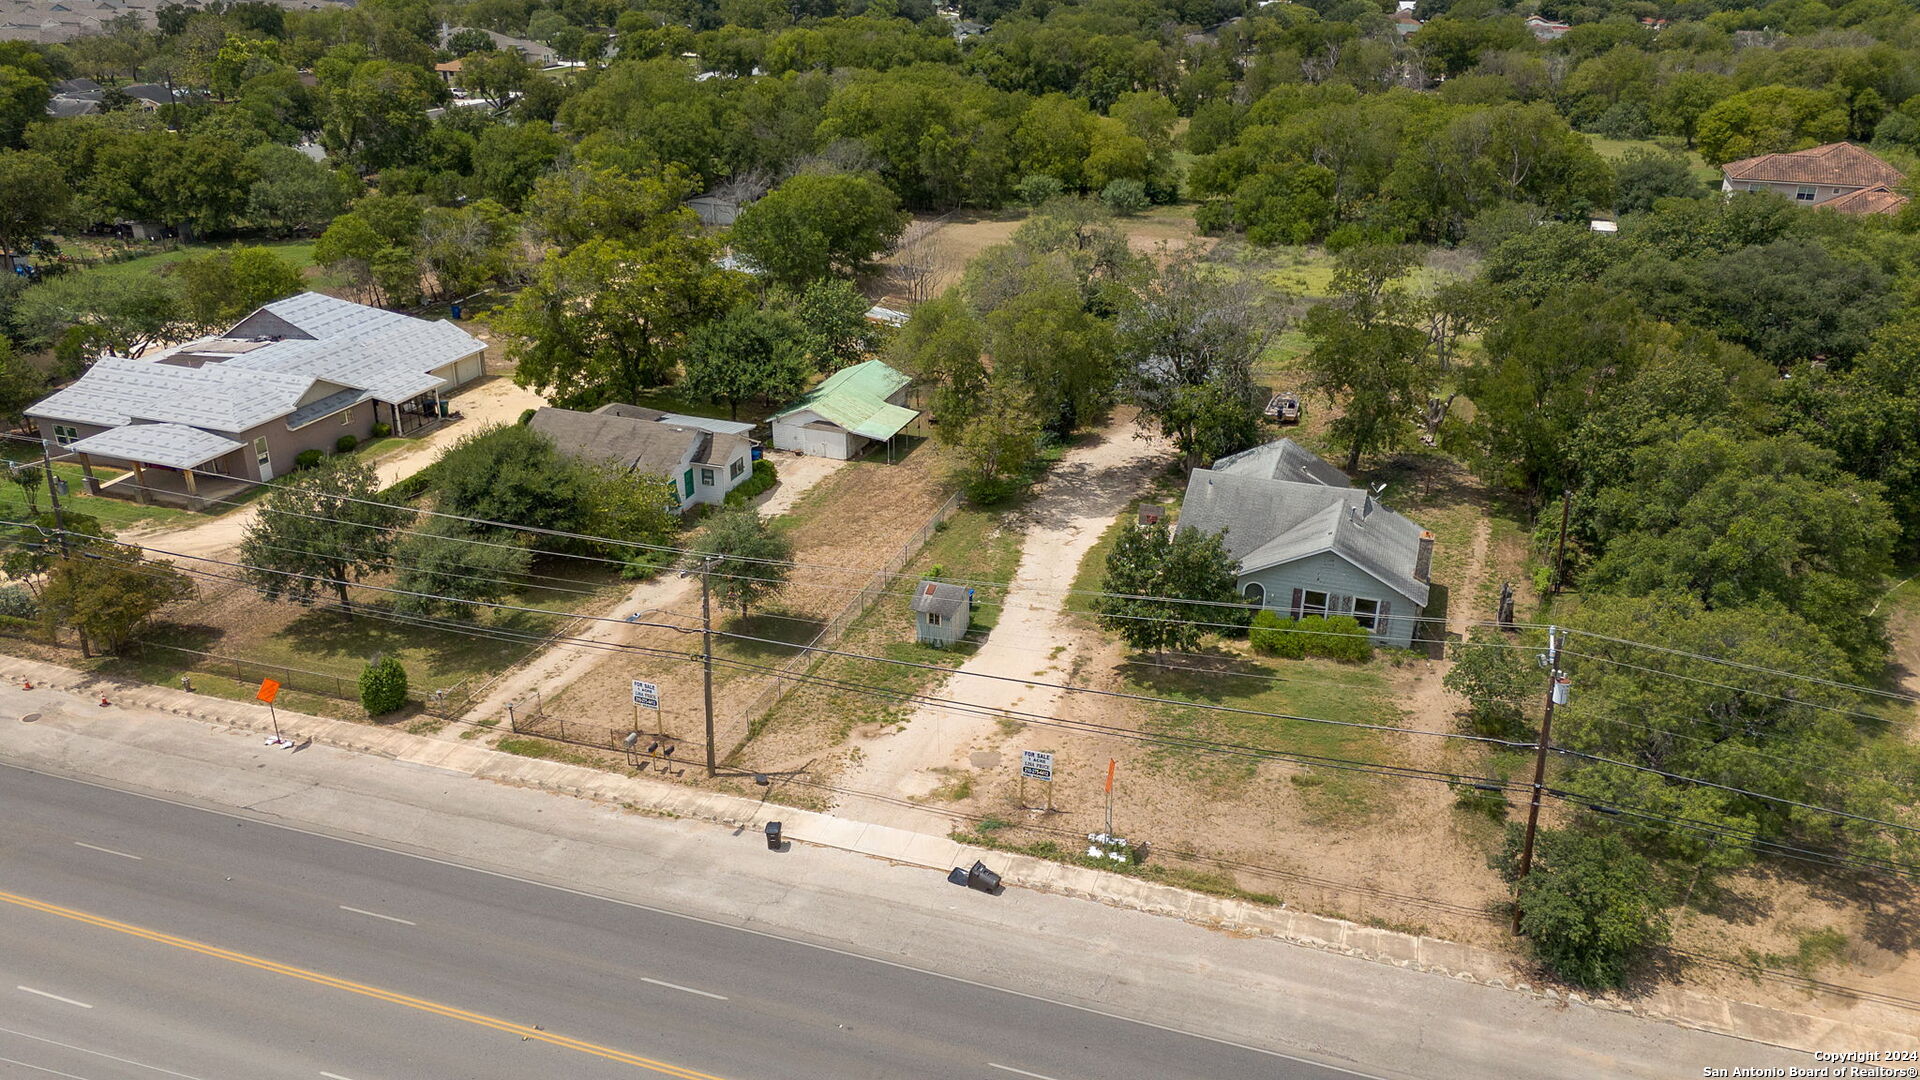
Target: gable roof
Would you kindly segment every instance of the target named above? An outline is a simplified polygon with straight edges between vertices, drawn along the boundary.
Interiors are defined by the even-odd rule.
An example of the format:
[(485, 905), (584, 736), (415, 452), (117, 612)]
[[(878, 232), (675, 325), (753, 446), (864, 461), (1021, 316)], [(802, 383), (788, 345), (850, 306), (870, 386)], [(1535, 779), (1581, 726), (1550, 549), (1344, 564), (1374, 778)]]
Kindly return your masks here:
[(1192, 472), (1182, 504), (1179, 528), (1224, 534), (1224, 547), (1239, 563), (1243, 575), (1330, 551), (1423, 608), (1429, 600), (1429, 585), (1417, 574), (1422, 527), (1376, 502), (1366, 490), (1200, 469)]
[(1893, 191), (1885, 185), (1877, 185), (1848, 193), (1818, 204), (1817, 208), (1852, 214), (1891, 214), (1899, 212), (1909, 201), (1908, 197)]
[(183, 469), (196, 468), (217, 457), (243, 448), (245, 444), (194, 427), (170, 423), (135, 423), (112, 429), (69, 444), (69, 451)]
[(916, 589), (911, 603), (914, 612), (934, 614), (950, 620), (968, 607), (968, 590), (963, 585), (923, 580)]
[(560, 452), (574, 458), (605, 463), (620, 469), (667, 475), (698, 454), (708, 436), (704, 433), (646, 420), (606, 413), (589, 413), (549, 407), (539, 408), (529, 422), (529, 428), (551, 439)]
[(772, 416), (775, 421), (802, 411), (814, 412), (825, 420), (854, 434), (874, 440), (885, 440), (898, 432), (919, 415), (917, 411), (891, 404), (886, 399), (910, 383), (911, 378), (878, 360), (870, 360), (835, 373), (790, 407)]
[(1306, 448), (1288, 438), (1282, 438), (1218, 460), (1211, 465), (1212, 471), (1282, 480), (1306, 482), (1337, 488), (1348, 488), (1352, 486), (1346, 474)]
[(1722, 168), (1728, 180), (1802, 184), (1862, 188), (1878, 185), (1895, 185), (1904, 180), (1905, 175), (1870, 152), (1851, 143), (1838, 142), (1796, 152), (1767, 154), (1727, 163)]

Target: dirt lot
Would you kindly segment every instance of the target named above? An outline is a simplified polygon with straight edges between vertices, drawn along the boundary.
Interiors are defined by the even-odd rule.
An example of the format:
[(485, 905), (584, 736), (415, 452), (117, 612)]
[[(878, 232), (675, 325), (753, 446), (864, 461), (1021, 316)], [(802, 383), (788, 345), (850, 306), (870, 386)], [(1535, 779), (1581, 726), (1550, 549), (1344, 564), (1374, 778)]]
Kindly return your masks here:
[[(715, 655), (751, 664), (777, 666), (795, 654), (789, 643), (809, 641), (871, 578), (871, 573), (828, 569), (879, 567), (924, 525), (947, 495), (945, 458), (939, 447), (927, 441), (893, 466), (872, 457), (844, 465), (803, 495), (781, 521), (794, 541), (794, 561), (801, 563), (782, 592), (743, 619), (736, 612), (714, 609), (716, 629), (763, 640), (718, 639)], [(687, 742), (685, 753), (700, 753), (704, 724), (697, 636), (666, 629), (640, 628), (629, 639), (634, 647), (658, 651), (652, 658), (618, 653), (597, 660), (544, 703), (545, 712), (579, 730), (627, 731), (634, 718), (630, 693), (631, 679), (658, 682), (664, 704), (658, 716), (641, 715), (643, 729), (656, 720), (665, 732)], [(715, 667), (716, 741), (723, 755), (749, 738), (749, 713), (771, 680), (723, 663)], [(648, 614), (647, 621), (699, 626), (698, 589), (688, 586), (664, 610)], [(776, 741), (755, 745), (754, 768), (781, 767), (787, 754)]]
[[(988, 248), (1008, 241), (1028, 215), (1024, 210), (1007, 210), (990, 213), (955, 213), (939, 216), (918, 216), (910, 226), (906, 237), (926, 247), (931, 273), (926, 295), (935, 296), (959, 281), (967, 265)], [(1127, 234), (1130, 248), (1149, 255), (1163, 244), (1178, 247), (1193, 243), (1210, 250), (1216, 240), (1198, 235), (1193, 228), (1192, 206), (1163, 206), (1134, 217), (1116, 219)], [(882, 277), (876, 287), (883, 293), (882, 301), (896, 307), (909, 304), (910, 288), (895, 272)], [(902, 261), (898, 255), (882, 262), (893, 267)]]

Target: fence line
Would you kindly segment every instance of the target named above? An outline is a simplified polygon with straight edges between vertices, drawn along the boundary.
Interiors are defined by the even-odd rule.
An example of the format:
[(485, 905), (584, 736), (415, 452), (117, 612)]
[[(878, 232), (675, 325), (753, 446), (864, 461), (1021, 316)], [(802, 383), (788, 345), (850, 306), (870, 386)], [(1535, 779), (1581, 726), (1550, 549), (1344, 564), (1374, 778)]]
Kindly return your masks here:
[[(244, 684), (270, 677), (286, 688), (357, 703), (359, 699), (358, 676), (315, 671), (284, 664), (265, 663), (157, 642), (136, 639), (128, 643), (126, 651), (144, 657), (148, 649), (160, 649), (194, 658), (187, 665), (192, 672), (229, 678)], [(437, 715), (456, 715), (463, 709), (472, 692), (464, 689), (467, 679), (450, 687), (438, 690), (423, 690), (409, 686), (408, 697)]]
[(759, 716), (772, 709), (797, 683), (794, 677), (811, 668), (819, 658), (810, 650), (837, 639), (853, 621), (865, 613), (877, 597), (888, 591), (892, 575), (902, 569), (914, 558), (925, 543), (958, 506), (962, 495), (956, 490), (929, 518), (873, 575), (867, 586), (851, 597), (843, 608), (826, 622), (818, 633), (768, 677), (770, 683), (741, 710), (746, 717)]

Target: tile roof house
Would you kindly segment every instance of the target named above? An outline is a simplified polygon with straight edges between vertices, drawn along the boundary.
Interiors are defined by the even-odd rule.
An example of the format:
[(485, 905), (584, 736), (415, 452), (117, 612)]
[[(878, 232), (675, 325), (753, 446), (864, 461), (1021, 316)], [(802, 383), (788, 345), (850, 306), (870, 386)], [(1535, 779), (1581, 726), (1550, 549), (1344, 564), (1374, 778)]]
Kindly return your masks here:
[[(754, 442), (741, 431), (714, 430), (670, 422), (667, 414), (628, 405), (611, 405), (590, 413), (550, 407), (538, 409), (528, 423), (531, 429), (551, 439), (562, 454), (627, 472), (663, 477), (672, 484), (681, 511), (696, 504), (722, 504), (730, 490), (752, 477)], [(750, 425), (710, 420), (710, 424), (749, 429)]]
[(1296, 618), (1305, 615), (1348, 615), (1366, 627), (1377, 644), (1408, 648), (1429, 599), (1432, 534), (1381, 504), (1370, 490), (1351, 487), (1343, 474), (1287, 439), (1217, 461), (1190, 474), (1177, 528), (1222, 534), (1227, 552), (1239, 562), (1239, 585), (1246, 600)]
[(1821, 206), (1877, 187), (1883, 191), (1833, 208), (1852, 213), (1892, 213), (1907, 201), (1891, 189), (1905, 181), (1905, 175), (1870, 152), (1849, 142), (1838, 142), (1796, 152), (1766, 154), (1723, 164), (1723, 193), (1773, 191), (1806, 206)]
[[(229, 491), (288, 472), (305, 449), (331, 450), (343, 434), (368, 439), (375, 423), (385, 422), (398, 434), (425, 421), (441, 392), (480, 376), (485, 345), (449, 322), (422, 320), (309, 292), (263, 306), (223, 333), (133, 357), (102, 356), (76, 381), (25, 410), (45, 439), (78, 456), (95, 493), (200, 506), (202, 477)], [(94, 463), (132, 470), (129, 475), (101, 484), (91, 475)]]
[(889, 442), (920, 414), (904, 405), (911, 378), (878, 360), (870, 360), (834, 373), (791, 407), (771, 417), (772, 437), (775, 448), (840, 459), (855, 458), (873, 442)]

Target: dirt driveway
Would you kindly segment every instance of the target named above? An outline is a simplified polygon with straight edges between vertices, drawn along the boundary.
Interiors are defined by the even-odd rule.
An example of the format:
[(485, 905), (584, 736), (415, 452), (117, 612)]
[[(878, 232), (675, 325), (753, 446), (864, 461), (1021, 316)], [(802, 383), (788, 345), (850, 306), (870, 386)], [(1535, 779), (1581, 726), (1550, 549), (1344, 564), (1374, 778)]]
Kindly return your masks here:
[[(463, 420), (438, 428), (409, 447), (381, 459), (375, 469), (381, 487), (389, 486), (431, 464), (450, 444), (486, 426), (516, 421), (522, 411), (546, 404), (538, 395), (513, 383), (510, 379), (495, 376), (467, 386), (449, 398), (452, 408), (464, 414)], [(151, 545), (183, 556), (214, 557), (237, 548), (258, 513), (258, 504), (250, 504), (213, 519), (183, 527), (152, 528), (126, 531), (119, 537), (127, 543)]]
[[(1021, 559), (1005, 595), (1000, 619), (982, 646), (949, 680), (938, 696), (961, 699), (990, 710), (1013, 709), (1052, 715), (1061, 691), (1014, 680), (1035, 678), (1057, 683), (1071, 670), (1081, 645), (1064, 621), (1067, 593), (1083, 559), (1119, 513), (1169, 461), (1173, 452), (1163, 441), (1136, 438), (1138, 429), (1129, 417), (1108, 426), (1094, 443), (1070, 450), (1054, 468), (1030, 504)], [(902, 729), (863, 741), (860, 767), (845, 778), (845, 788), (899, 798), (925, 796), (945, 781), (942, 769), (967, 769), (966, 755), (995, 731), (994, 716), (923, 705)], [(941, 812), (855, 795), (842, 796), (835, 813), (886, 825), (944, 832), (952, 822)], [(1036, 657), (1035, 648), (1045, 642), (1059, 646), (1047, 659)]]

